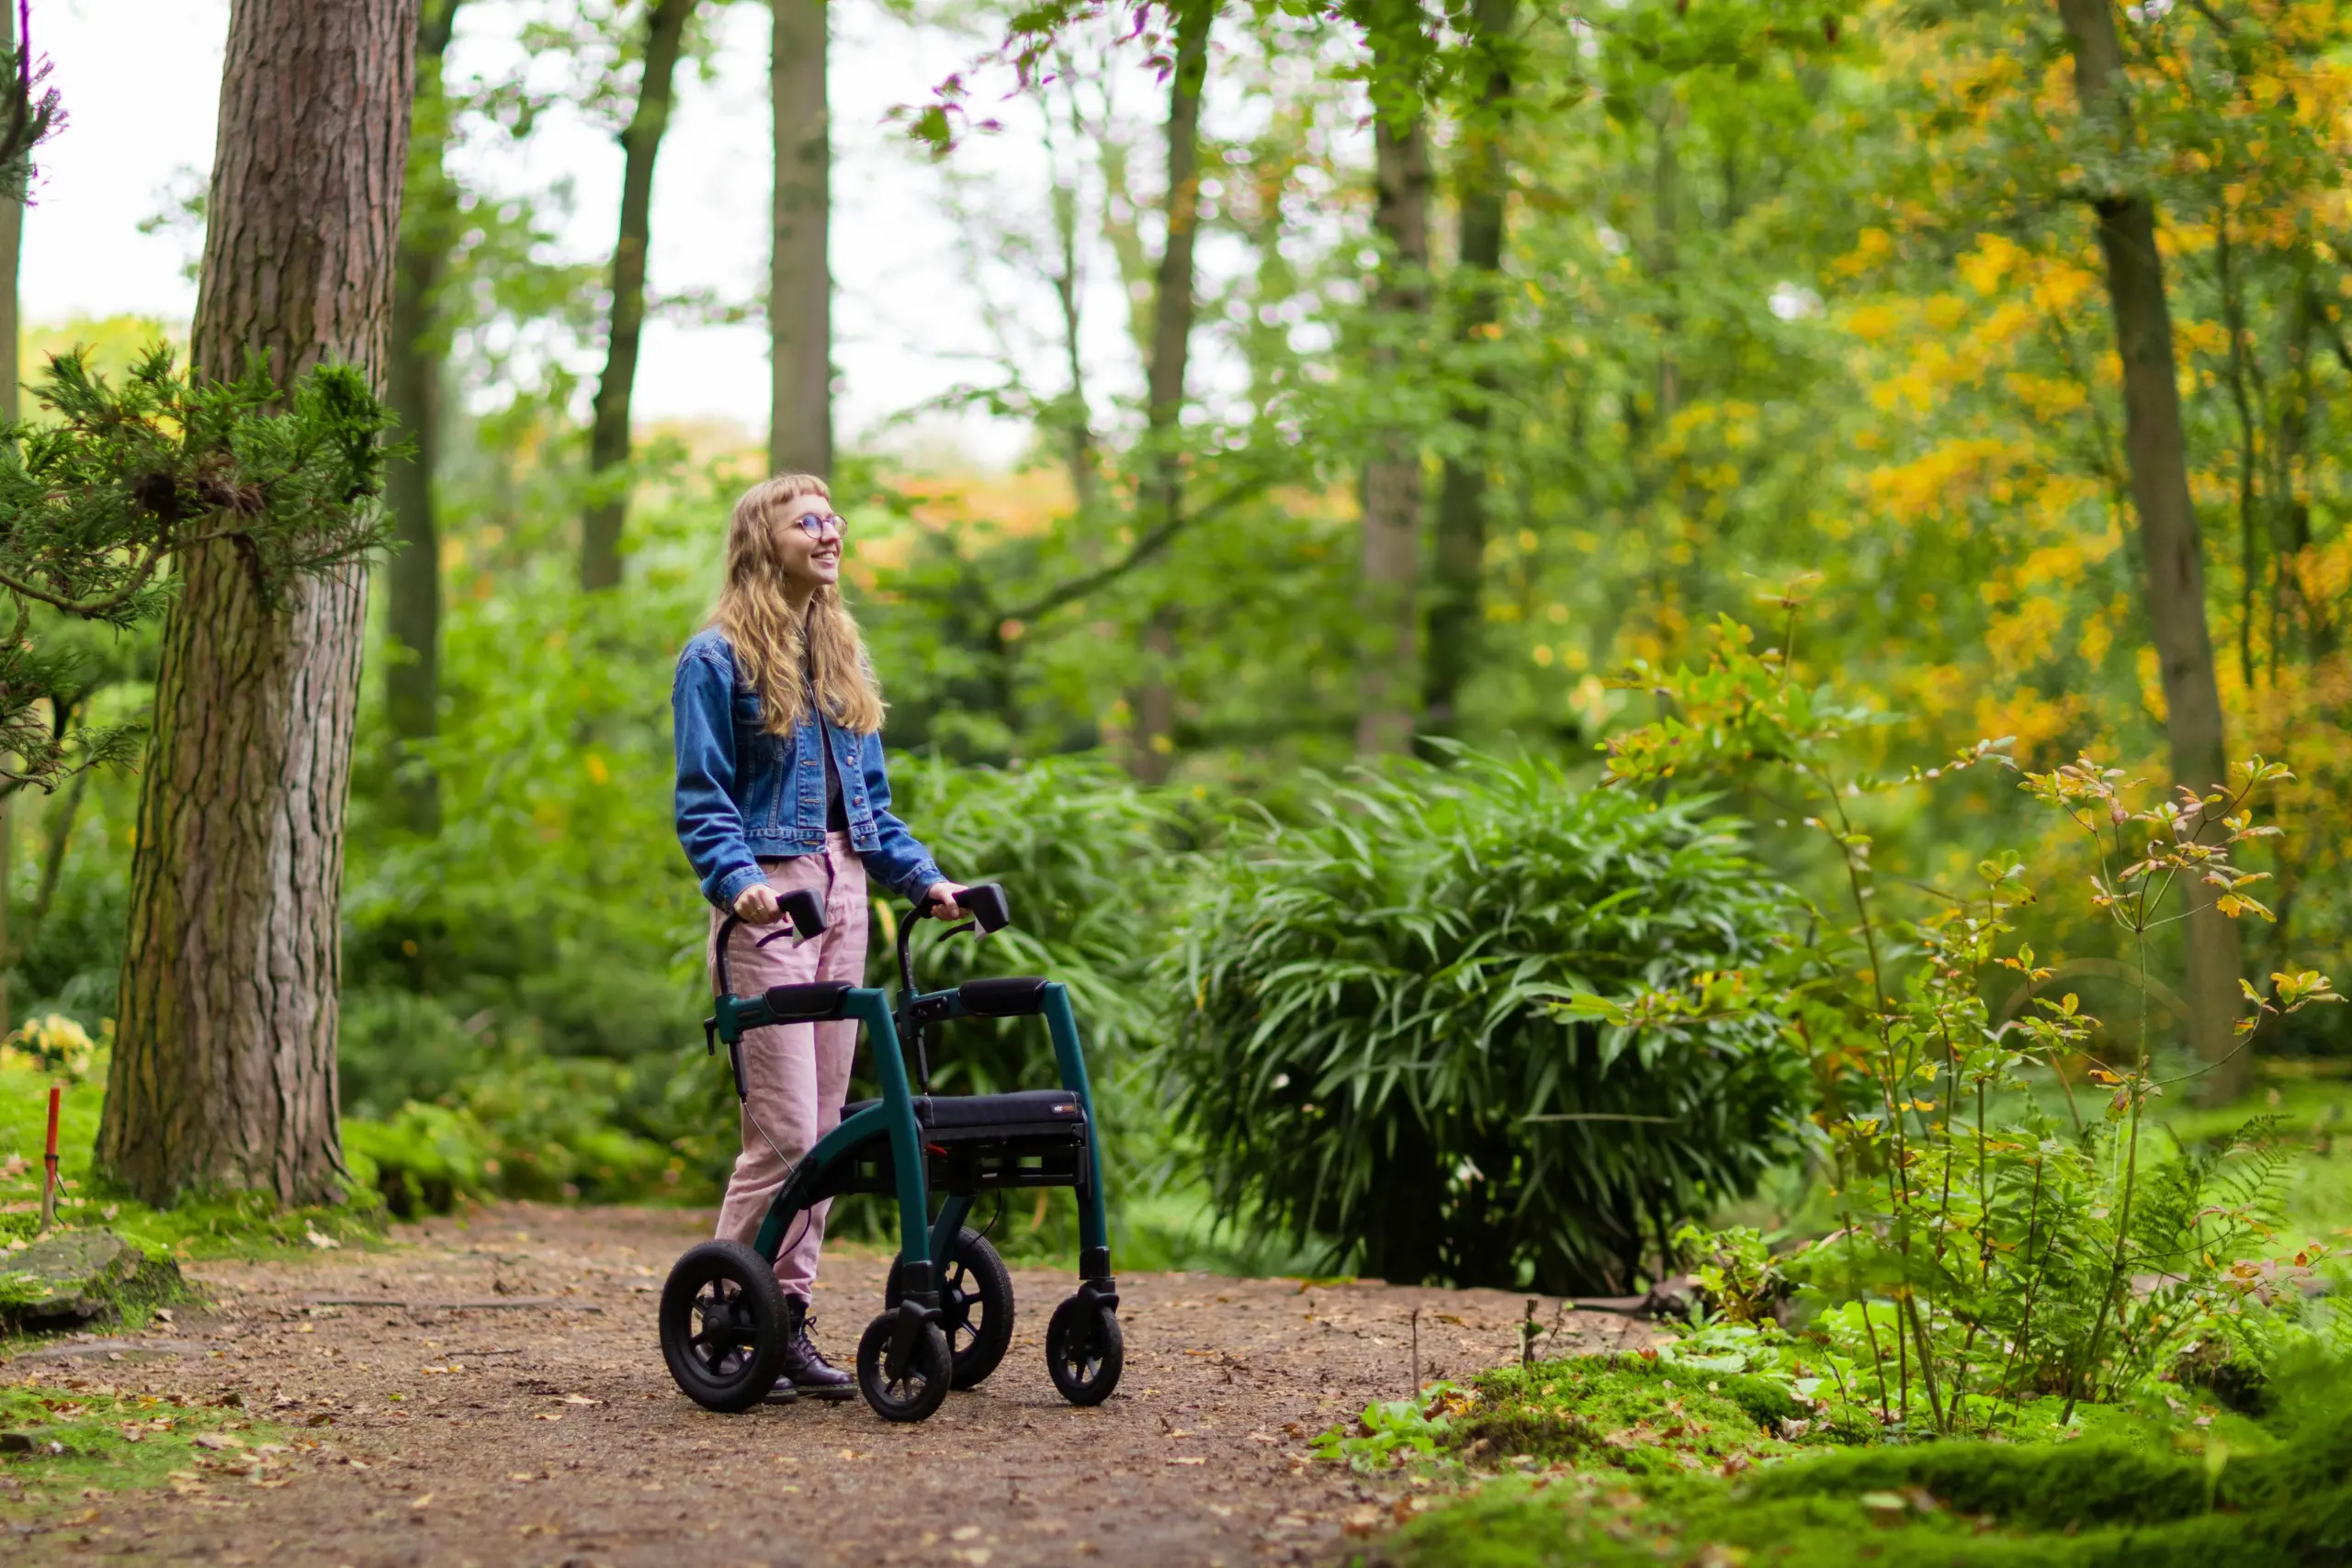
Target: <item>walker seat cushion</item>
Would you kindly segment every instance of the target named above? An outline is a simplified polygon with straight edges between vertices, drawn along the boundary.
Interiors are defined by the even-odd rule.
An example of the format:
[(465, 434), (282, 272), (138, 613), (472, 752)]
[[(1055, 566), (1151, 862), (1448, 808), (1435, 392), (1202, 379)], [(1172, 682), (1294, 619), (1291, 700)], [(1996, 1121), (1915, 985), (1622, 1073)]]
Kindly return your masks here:
[[(949, 1142), (967, 1137), (1000, 1137), (1046, 1134), (1076, 1136), (1083, 1132), (1087, 1119), (1075, 1093), (1058, 1089), (964, 1097), (917, 1097), (913, 1102), (918, 1125)], [(844, 1120), (880, 1102), (870, 1100), (844, 1105)]]

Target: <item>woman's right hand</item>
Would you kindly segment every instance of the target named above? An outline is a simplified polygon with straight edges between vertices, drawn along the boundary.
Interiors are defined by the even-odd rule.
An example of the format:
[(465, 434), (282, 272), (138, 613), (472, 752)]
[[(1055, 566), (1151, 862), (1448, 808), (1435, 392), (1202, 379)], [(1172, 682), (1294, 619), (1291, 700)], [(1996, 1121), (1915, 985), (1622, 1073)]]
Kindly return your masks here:
[(733, 904), (733, 912), (747, 924), (760, 925), (775, 923), (780, 917), (779, 902), (774, 888), (763, 881), (748, 886), (739, 894)]

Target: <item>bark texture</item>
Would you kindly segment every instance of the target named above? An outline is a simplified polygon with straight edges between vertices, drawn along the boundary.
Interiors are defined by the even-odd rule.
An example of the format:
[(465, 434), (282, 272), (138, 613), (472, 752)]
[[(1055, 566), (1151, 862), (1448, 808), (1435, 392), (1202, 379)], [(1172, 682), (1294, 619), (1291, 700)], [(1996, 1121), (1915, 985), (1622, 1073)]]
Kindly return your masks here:
[(387, 718), (397, 755), (393, 803), (402, 825), (421, 834), (437, 834), (441, 818), (437, 780), (427, 764), (405, 754), (413, 743), (431, 740), (438, 733), (438, 667), (441, 591), (437, 526), (433, 491), (439, 445), (441, 362), (447, 341), (437, 305), (458, 220), (456, 195), (442, 165), (448, 130), (448, 108), (441, 85), (442, 62), (451, 39), (459, 0), (423, 0), (416, 40), (415, 87), (387, 371), (387, 398), (414, 454), (389, 466), (385, 493), (399, 545), (386, 566), (387, 621), (392, 660), (387, 674)]
[[(356, 701), (366, 577), (360, 567), (295, 583), (271, 604), (230, 546), (212, 543), (183, 557), (181, 592), (164, 629), (139, 814), (119, 1029), (96, 1152), (99, 1166), (150, 1202), (201, 1189), (262, 1189), (290, 1203), (332, 1199), (338, 1191), (335, 1044), (343, 832)], [(235, 0), (232, 9), (192, 359), (199, 372), (220, 375), (263, 353), (283, 378), (336, 359), (379, 377), (385, 362), (407, 146), (416, 19), (416, 0)]]
[[(1184, 0), (1174, 11), (1175, 48), (1167, 131), (1166, 239), (1158, 266), (1147, 386), (1146, 497), (1153, 528), (1172, 533), (1183, 521), (1183, 469), (1179, 428), (1185, 400), (1190, 341), (1196, 313), (1194, 259), (1199, 191), (1199, 122), (1215, 8), (1214, 0)], [(1166, 779), (1173, 759), (1174, 692), (1170, 678), (1178, 637), (1174, 609), (1161, 605), (1147, 626), (1143, 641), (1147, 671), (1135, 697), (1133, 773), (1147, 783)]]
[[(2200, 792), (2227, 787), (2225, 737), (2208, 621), (2199, 526), (2189, 489), (2176, 356), (2153, 203), (2146, 195), (2112, 190), (2094, 202), (2121, 369), (2130, 490), (2139, 522), (2146, 606), (2159, 658), (2174, 780)], [(2215, 889), (2192, 883), (2185, 939), (2188, 1001), (2192, 1044), (2201, 1058), (2221, 1064), (2205, 1083), (2215, 1099), (2232, 1098), (2244, 1088), (2248, 1063), (2233, 1032), (2240, 1008), (2241, 936), (2236, 924), (2214, 908)], [(2123, 128), (2124, 108), (2117, 95), (2123, 70), (2120, 40), (2109, 0), (2059, 0), (2059, 12), (2074, 46), (2075, 84), (2083, 112)]]
[[(1361, 753), (1396, 752), (1409, 748), (1415, 732), (1417, 584), (1424, 489), (1419, 446), (1411, 430), (1401, 424), (1373, 432), (1373, 450), (1363, 473), (1360, 608), (1363, 634), (1356, 750)], [(1374, 294), (1374, 381), (1401, 389), (1403, 343), (1421, 334), (1429, 313), (1429, 197), (1430, 172), (1421, 108), (1417, 96), (1405, 103), (1376, 106), (1374, 118), (1376, 190), (1374, 221), (1383, 254)], [(1374, 75), (1393, 80), (1401, 68), (1393, 45), (1376, 29), (1374, 35)]]
[[(1457, 403), (1451, 417), (1463, 433), (1464, 450), (1445, 459), (1435, 520), (1432, 582), (1423, 662), (1422, 729), (1449, 736), (1459, 731), (1459, 694), (1479, 663), (1483, 615), (1481, 593), (1487, 525), (1487, 459), (1486, 450), (1495, 378), (1491, 369), (1480, 368), (1471, 376), (1471, 392)], [(1472, 349), (1487, 339), (1498, 318), (1501, 260), (1505, 243), (1508, 178), (1502, 141), (1511, 85), (1506, 46), (1515, 20), (1516, 0), (1473, 0), (1471, 39), (1480, 82), (1478, 110), (1464, 124), (1455, 177), (1459, 231), (1454, 332), (1458, 342)]]
[(772, 90), (775, 152), (772, 250), (768, 312), (771, 341), (772, 400), (769, 457), (771, 473), (805, 472), (829, 478), (832, 459), (831, 282), (828, 257), (830, 221), (830, 150), (827, 62), (828, 25), (825, 0), (773, 0)]
[(584, 512), (581, 559), (581, 586), (592, 591), (617, 586), (621, 579), (621, 540), (627, 508), (625, 476), (613, 472), (628, 464), (631, 450), (631, 406), (644, 321), (650, 202), (655, 164), (673, 104), (675, 69), (695, 0), (657, 0), (649, 13), (639, 96), (629, 123), (621, 135), (624, 162), (618, 234), (612, 265), (607, 359), (594, 403), (589, 467), (600, 496)]

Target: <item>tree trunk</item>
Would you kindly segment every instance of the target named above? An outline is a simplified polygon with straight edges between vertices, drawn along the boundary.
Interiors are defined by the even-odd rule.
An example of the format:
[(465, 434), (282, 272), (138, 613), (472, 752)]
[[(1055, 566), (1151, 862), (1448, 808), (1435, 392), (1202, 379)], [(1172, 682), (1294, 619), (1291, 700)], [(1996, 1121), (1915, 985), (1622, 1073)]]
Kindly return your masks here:
[[(1458, 402), (1451, 416), (1464, 438), (1464, 451), (1445, 460), (1436, 516), (1433, 579), (1423, 671), (1423, 729), (1441, 736), (1458, 733), (1461, 689), (1477, 667), (1483, 624), (1481, 592), (1486, 539), (1487, 442), (1495, 378), (1483, 367), (1472, 372), (1472, 392)], [(1476, 0), (1472, 9), (1472, 43), (1484, 76), (1478, 109), (1463, 129), (1463, 148), (1455, 179), (1460, 224), (1455, 335), (1464, 349), (1475, 354), (1498, 321), (1508, 185), (1502, 138), (1511, 85), (1504, 46), (1515, 21), (1516, 0)]]
[[(12, 423), (21, 416), (19, 365), (21, 352), (18, 290), (24, 202), (0, 194), (0, 353), (6, 374), (0, 374), (0, 420)], [(0, 797), (0, 1033), (12, 1027), (13, 1014), (6, 976), (14, 960), (10, 902), (13, 881), (13, 791), (10, 797)], [(0, 0), (0, 37), (12, 59), (21, 43), (17, 35), (17, 7)]]
[[(1196, 312), (1194, 259), (1199, 189), (1198, 135), (1210, 34), (1216, 13), (1215, 0), (1182, 0), (1174, 9), (1174, 68), (1170, 74), (1167, 147), (1166, 239), (1158, 267), (1148, 381), (1148, 421), (1145, 445), (1146, 500), (1153, 528), (1171, 528), (1182, 520), (1184, 499), (1179, 427), (1185, 399), (1190, 338)], [(1172, 764), (1173, 688), (1171, 682), (1178, 628), (1172, 606), (1156, 607), (1143, 638), (1148, 668), (1135, 700), (1133, 773), (1147, 783), (1164, 782)]]
[(389, 465), (385, 490), (398, 544), (386, 567), (390, 665), (387, 672), (387, 716), (395, 752), (393, 805), (400, 821), (415, 833), (436, 834), (441, 821), (437, 780), (427, 762), (408, 754), (413, 743), (430, 741), (438, 732), (438, 639), (441, 602), (437, 529), (432, 484), (437, 468), (441, 356), (445, 345), (436, 297), (455, 238), (456, 195), (443, 167), (450, 112), (442, 87), (442, 66), (460, 0), (423, 0), (416, 41), (416, 82), (387, 371), (388, 399), (414, 455)]
[(768, 463), (772, 473), (799, 471), (829, 478), (832, 457), (831, 280), (828, 261), (830, 218), (830, 152), (827, 63), (828, 23), (824, 0), (774, 0), (771, 83), (774, 119), (773, 246), (768, 305), (772, 366), (772, 407)]
[(592, 500), (583, 515), (581, 585), (591, 592), (617, 586), (621, 578), (620, 543), (627, 506), (626, 466), (631, 452), (631, 403), (644, 319), (650, 200), (655, 164), (673, 103), (675, 68), (695, 0), (656, 0), (650, 12), (639, 98), (629, 124), (620, 137), (625, 154), (617, 240), (612, 265), (607, 361), (594, 399), (590, 449)]
[[(182, 555), (180, 591), (164, 631), (137, 829), (119, 1027), (96, 1152), (99, 1167), (151, 1203), (206, 1189), (261, 1190), (286, 1202), (330, 1201), (341, 1194), (335, 1055), (343, 835), (364, 622), (365, 566), (298, 581), (269, 604), (231, 544), (216, 541)], [(226, 376), (257, 355), (288, 379), (332, 359), (379, 377), (386, 361), (414, 62), (416, 0), (232, 0), (192, 358), (198, 372)]]
[[(1367, 754), (1402, 751), (1410, 746), (1414, 731), (1416, 596), (1423, 485), (1419, 444), (1411, 429), (1376, 430), (1362, 481), (1363, 521), (1360, 595), (1363, 636), (1357, 751)], [(1405, 102), (1381, 103), (1376, 93), (1374, 120), (1376, 185), (1374, 220), (1383, 254), (1373, 298), (1374, 380), (1396, 383), (1403, 375), (1399, 341), (1419, 335), (1429, 311), (1429, 160), (1419, 94), (1403, 95)], [(1374, 69), (1376, 79), (1401, 73), (1394, 36), (1374, 31)], [(1401, 29), (1405, 22), (1391, 18), (1386, 27)]]
[[(2139, 519), (2147, 608), (2159, 657), (2174, 781), (2202, 793), (2228, 787), (2224, 733), (2207, 617), (2199, 525), (2188, 486), (2177, 365), (2152, 201), (2146, 195), (2112, 191), (2095, 205), (2121, 367), (2130, 488)], [(2241, 937), (2235, 924), (2214, 908), (2215, 889), (2191, 883), (2185, 940), (2191, 1043), (2202, 1059), (2222, 1064), (2205, 1082), (2213, 1099), (2232, 1098), (2245, 1086), (2248, 1064), (2233, 1032), (2240, 1007)], [(2076, 91), (2084, 112), (2123, 129), (2124, 109), (2115, 95), (2123, 72), (2120, 46), (2109, 0), (2058, 0), (2060, 15), (2073, 41)]]

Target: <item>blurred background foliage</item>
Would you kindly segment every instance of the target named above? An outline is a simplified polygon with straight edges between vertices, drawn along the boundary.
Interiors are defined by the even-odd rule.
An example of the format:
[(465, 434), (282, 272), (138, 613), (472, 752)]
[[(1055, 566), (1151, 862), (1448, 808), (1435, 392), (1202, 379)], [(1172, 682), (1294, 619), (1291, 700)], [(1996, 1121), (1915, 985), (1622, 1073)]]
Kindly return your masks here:
[[(1194, 186), (1202, 264), (1181, 418), (1148, 407), (1167, 85), (1123, 44), (1124, 19), (1074, 12), (1008, 135), (1052, 138), (1031, 186), (939, 174), (968, 240), (969, 287), (1001, 348), (956, 394), (848, 446), (833, 464), (851, 586), (888, 695), (895, 791), (952, 876), (1007, 883), (1017, 926), (923, 953), (926, 975), (1049, 972), (1077, 991), (1114, 1133), (1124, 1255), (1136, 1262), (1317, 1263), (1546, 1288), (1648, 1277), (1659, 1227), (1767, 1186), (1792, 1213), (1798, 1094), (1771, 1043), (1731, 1031), (1703, 1051), (1615, 1039), (1547, 1010), (1563, 991), (1674, 983), (1803, 924), (1834, 866), (1784, 827), (1789, 805), (1745, 784), (1707, 801), (1595, 792), (1602, 739), (1657, 716), (1662, 699), (1609, 675), (1695, 658), (1705, 626), (1803, 579), (1814, 605), (1792, 667), (1862, 696), (1866, 765), (1894, 773), (1998, 736), (2036, 769), (2092, 750), (2161, 777), (2165, 719), (2126, 491), (2119, 369), (2055, 17), (2013, 5), (1819, 7), (1618, 0), (1606, 7), (1423, 17), (1430, 55), (1409, 104), (1428, 160), (1426, 255), (1402, 255), (1374, 206), (1365, 38), (1351, 11), (1242, 7), (1216, 14)], [(437, 735), (394, 733), (384, 680), (405, 654), (377, 632), (349, 838), (342, 1063), (348, 1139), (399, 1212), (480, 1194), (708, 1201), (731, 1157), (725, 1072), (700, 1054), (702, 908), (671, 830), (667, 691), (674, 652), (709, 611), (726, 513), (765, 460), (748, 427), (643, 427), (624, 471), (588, 475), (586, 374), (609, 304), (601, 272), (552, 260), (542, 220), (565, 196), (469, 190), (453, 173), (439, 366)], [(2351, 257), (2343, 187), (2352, 12), (2238, 3), (2132, 10), (2123, 30), (2163, 246), (2231, 750), (2286, 761), (2275, 922), (2250, 935), (2247, 971), (2352, 968), (2352, 671), (2345, 647)], [(8, 1011), (101, 1022), (113, 1006), (136, 780), (101, 773), (7, 808)], [(1935, 885), (2004, 850), (2060, 874), (2080, 856), (1998, 777), (1974, 773), (1855, 807), (1888, 874)], [(1401, 441), (1417, 480), (1415, 640), (1383, 637), (1365, 575), (1365, 472)], [(1009, 1087), (1041, 1071), (1042, 1042), (1010, 1024), (967, 1027), (933, 1051), (943, 1088)], [(2346, 1009), (2312, 1009), (2262, 1046), (2301, 1103), (2352, 1058)], [(81, 723), (138, 716), (153, 657), (137, 637), (93, 649)], [(989, 468), (903, 433), (962, 409), (1023, 425), (1026, 457)], [(2112, 936), (2066, 909), (2018, 913), (2036, 950), (2098, 990)], [(580, 513), (616, 485), (629, 499), (621, 589), (579, 587)], [(514, 93), (452, 85), (447, 135), (531, 135)], [(164, 324), (107, 321), (27, 332), (27, 357), (72, 341), (121, 355)], [(981, 3), (910, 10), (908, 26), (999, 37), (1012, 12)], [(1406, 745), (1367, 745), (1366, 712), (1401, 692)], [(1532, 1111), (1675, 1117), (1675, 1124), (1515, 1122)], [(468, 0), (466, 26), (516, 30), (521, 7)], [(876, 905), (872, 973), (885, 976), (897, 911)], [(1470, 254), (1467, 217), (1492, 209), (1496, 264)], [(439, 819), (421, 831), (401, 791), (427, 776)], [(571, 91), (606, 109), (617, 90), (602, 64)], [(1113, 279), (1108, 330), (1073, 268)], [(1012, 1230), (1057, 1245), (1064, 1217), (1041, 1209)], [(1175, 472), (1181, 515), (1151, 500)]]

